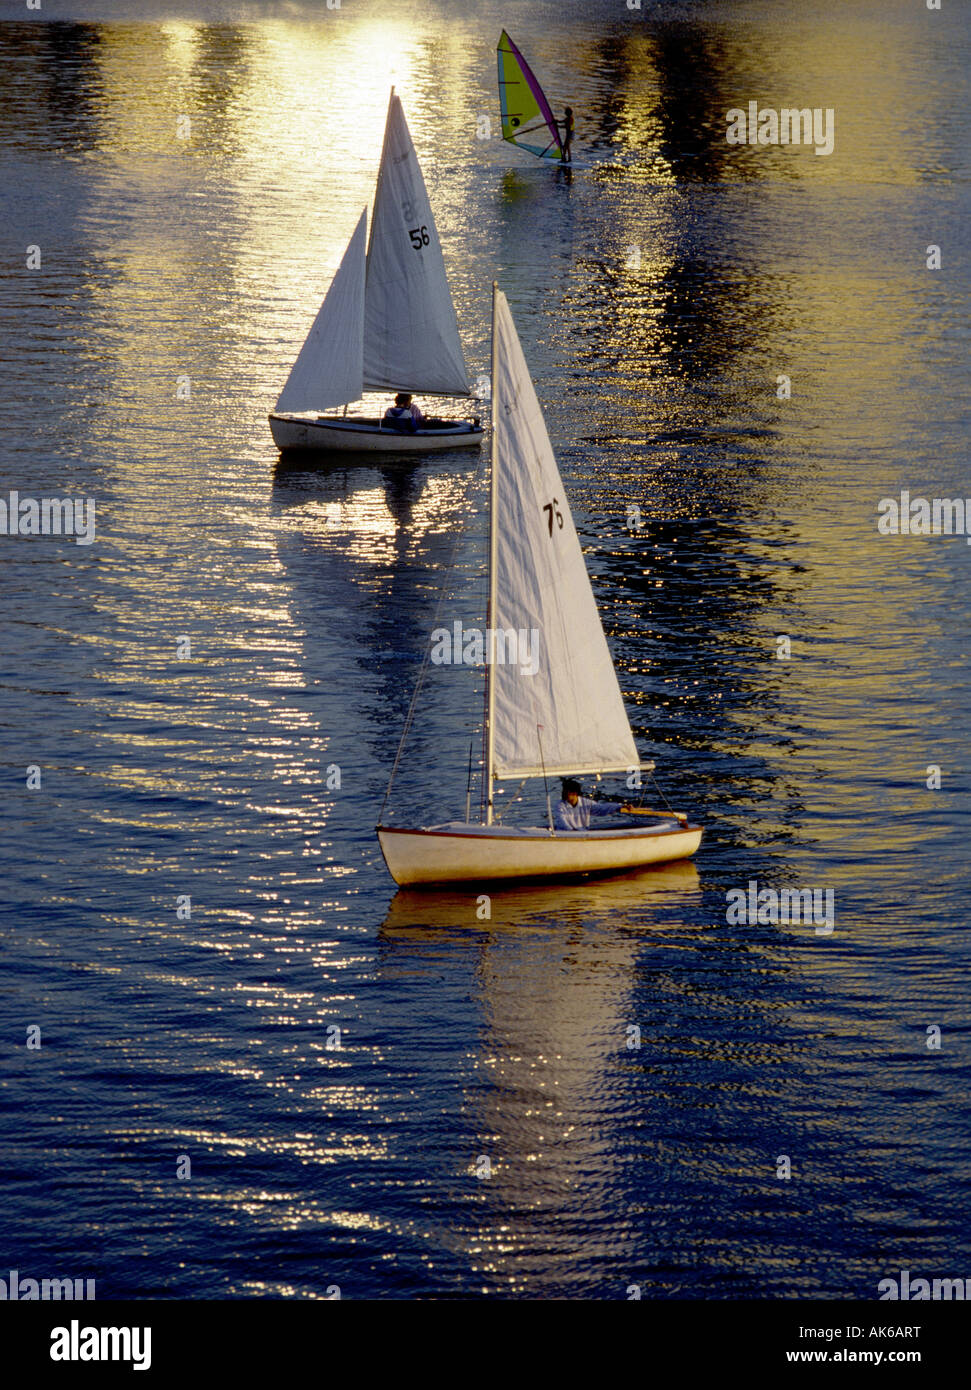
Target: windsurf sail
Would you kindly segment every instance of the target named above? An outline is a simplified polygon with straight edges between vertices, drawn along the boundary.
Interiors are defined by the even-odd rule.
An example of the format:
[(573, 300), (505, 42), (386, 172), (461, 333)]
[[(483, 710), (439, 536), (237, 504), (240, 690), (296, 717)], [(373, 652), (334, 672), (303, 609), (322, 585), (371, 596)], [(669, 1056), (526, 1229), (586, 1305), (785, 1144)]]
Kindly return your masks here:
[(503, 139), (543, 159), (562, 162), (563, 148), (556, 121), (540, 85), (520, 51), (503, 29), (497, 48), (499, 93)]

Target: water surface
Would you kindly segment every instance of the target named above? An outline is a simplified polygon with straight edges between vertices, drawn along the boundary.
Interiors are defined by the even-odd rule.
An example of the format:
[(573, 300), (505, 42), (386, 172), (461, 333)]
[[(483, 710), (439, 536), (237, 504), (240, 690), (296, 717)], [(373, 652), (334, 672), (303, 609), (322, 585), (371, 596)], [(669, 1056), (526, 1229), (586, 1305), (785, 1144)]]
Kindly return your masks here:
[[(966, 42), (957, 7), (696, 5), (407, 5), (397, 2), (287, 11), (60, 5), (42, 21), (0, 24), (4, 492), (95, 498), (97, 542), (0, 537), (4, 592), (0, 719), (5, 774), (2, 1087), (3, 1257), (24, 1274), (96, 1276), (99, 1297), (342, 1296), (626, 1297), (873, 1297), (883, 1276), (968, 1274), (967, 593), (971, 549), (959, 538), (880, 537), (875, 508), (884, 495), (964, 496), (968, 488)], [(633, 725), (670, 801), (703, 817), (708, 832), (696, 862), (608, 883), (500, 890), (479, 921), (475, 893), (395, 893), (372, 834), (420, 665), (436, 620), (482, 623), (486, 523), (480, 457), (464, 453), (394, 464), (280, 465), (265, 420), (373, 186), (390, 83), (401, 92), (438, 218), (471, 376), (487, 370), (490, 281), (507, 292), (564, 477)], [(395, 787), (395, 814), (461, 815), (470, 739), (478, 746), (481, 681), (445, 667), (428, 679)], [(577, 122), (576, 149), (599, 167), (571, 177), (533, 166), (495, 139), (494, 44), (504, 24)], [(723, 113), (749, 100), (835, 108), (836, 151), (729, 148)], [(726, 921), (726, 892), (751, 881), (834, 890), (836, 930)], [(926, 269), (927, 244), (943, 247), (942, 271)]]

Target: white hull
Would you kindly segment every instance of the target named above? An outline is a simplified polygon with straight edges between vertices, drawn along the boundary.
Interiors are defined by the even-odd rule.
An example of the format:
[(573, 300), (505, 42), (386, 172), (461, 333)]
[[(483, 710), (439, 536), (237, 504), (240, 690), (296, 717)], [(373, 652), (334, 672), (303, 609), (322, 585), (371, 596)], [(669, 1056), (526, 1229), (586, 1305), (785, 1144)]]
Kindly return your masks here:
[(466, 447), (478, 447), (483, 437), (483, 431), (473, 427), (470, 421), (456, 421), (454, 428), (439, 428), (406, 433), (379, 426), (376, 421), (372, 422), (353, 417), (315, 417), (271, 413), (268, 417), (274, 442), (280, 450), (304, 449), (318, 451), (381, 453), (422, 453)]
[(540, 878), (609, 873), (688, 858), (698, 850), (702, 836), (701, 826), (682, 826), (678, 821), (663, 821), (646, 828), (559, 832), (554, 836), (546, 829), (450, 823), (425, 829), (401, 829), (379, 826), (376, 833), (390, 874), (398, 885)]

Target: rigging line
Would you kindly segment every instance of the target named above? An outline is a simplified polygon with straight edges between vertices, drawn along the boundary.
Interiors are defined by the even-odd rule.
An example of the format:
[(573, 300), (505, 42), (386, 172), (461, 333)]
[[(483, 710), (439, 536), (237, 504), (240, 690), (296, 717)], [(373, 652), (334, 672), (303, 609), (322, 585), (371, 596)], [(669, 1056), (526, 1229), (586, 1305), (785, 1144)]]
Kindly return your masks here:
[[(397, 749), (387, 787), (378, 817), (379, 824), (383, 822), (384, 811), (387, 805), (405, 744), (413, 721), (419, 695), (426, 676), (431, 654), (432, 642), (428, 642), (417, 681), (408, 710), (403, 731)], [(465, 529), (459, 526), (454, 534), (446, 568), (445, 582), (441, 586), (433, 620), (433, 629), (438, 627), (448, 588), (448, 583), (453, 573), (458, 545), (465, 534)], [(481, 484), (484, 471), (484, 463), (480, 457), (479, 465), (463, 495), (463, 506), (470, 504), (474, 489)]]
[(549, 131), (549, 126), (545, 118), (533, 126), (527, 127), (516, 127), (512, 135), (507, 137), (502, 137), (515, 142), (518, 137), (523, 134), (533, 133), (539, 130)]
[[(527, 778), (524, 778), (515, 794), (504, 809), (510, 809), (518, 803), (522, 796), (526, 784)], [(497, 818), (501, 821), (501, 816)]]
[(474, 741), (470, 739), (467, 778), (466, 805), (466, 812), (465, 819), (467, 825), (470, 821), (470, 808), (473, 754)]
[[(650, 775), (655, 788), (660, 798), (668, 810), (673, 814), (673, 810), (660, 785), (657, 780), (656, 776), (652, 771)], [(643, 794), (640, 800), (643, 801)]]
[(509, 803), (509, 805), (516, 804), (521, 798), (526, 784), (529, 779), (527, 778), (523, 778), (519, 785), (519, 786)]
[[(487, 743), (488, 739), (488, 671), (486, 670), (483, 686), (483, 707), (481, 753), (480, 802), (480, 822), (485, 824), (486, 812), (486, 785), (487, 777), (486, 770), (488, 759)], [(487, 615), (486, 627), (488, 631), (490, 619)], [(488, 601), (487, 599), (486, 608), (488, 616)]]
[(546, 801), (550, 835), (554, 836), (554, 830), (548, 779), (546, 774), (545, 761), (542, 744), (542, 736), (543, 725), (537, 724), (537, 734), (538, 738), (542, 771), (546, 795)]

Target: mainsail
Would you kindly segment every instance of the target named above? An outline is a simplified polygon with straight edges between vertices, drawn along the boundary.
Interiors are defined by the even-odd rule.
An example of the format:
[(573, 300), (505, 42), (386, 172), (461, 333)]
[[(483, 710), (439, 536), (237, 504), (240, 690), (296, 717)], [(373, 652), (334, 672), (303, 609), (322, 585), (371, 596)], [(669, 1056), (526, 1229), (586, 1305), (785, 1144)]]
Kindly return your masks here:
[(556, 121), (540, 85), (517, 47), (503, 29), (497, 49), (499, 93), (503, 139), (541, 158), (562, 161), (563, 149)]
[(276, 411), (295, 412), (317, 410), (344, 404), (360, 398), (363, 393), (363, 350), (365, 287), (365, 257), (367, 213), (364, 209), (335, 276), (277, 402)]
[(519, 664), (497, 661), (491, 666), (493, 719), (493, 773), (499, 778), (624, 770), (640, 763), (563, 485), (505, 296), (496, 288), (494, 319), (495, 440), (493, 447), (494, 604), (491, 619), (493, 630), (538, 631), (538, 668), (532, 676)]
[(470, 389), (439, 240), (424, 181), (399, 99), (392, 90), (376, 193), (367, 259), (364, 322), (364, 388), (380, 390), (406, 389), (445, 395), (468, 395)]

